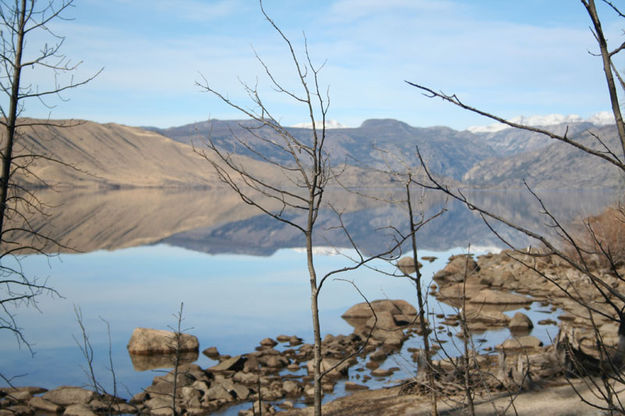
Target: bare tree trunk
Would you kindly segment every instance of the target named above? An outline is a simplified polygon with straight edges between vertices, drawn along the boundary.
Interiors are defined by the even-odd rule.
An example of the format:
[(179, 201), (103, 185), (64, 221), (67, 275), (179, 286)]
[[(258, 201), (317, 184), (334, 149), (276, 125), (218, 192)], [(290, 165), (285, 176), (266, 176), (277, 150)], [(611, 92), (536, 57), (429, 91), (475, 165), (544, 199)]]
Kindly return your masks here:
[(431, 350), (429, 342), (429, 331), (425, 316), (426, 313), (421, 284), (422, 275), (419, 268), (417, 244), (416, 241), (416, 233), (417, 229), (415, 224), (411, 198), (410, 185), (412, 180), (410, 174), (406, 186), (407, 204), (410, 223), (410, 232), (414, 267), (416, 272), (415, 284), (417, 293), (419, 319), (419, 323), (422, 333), (426, 362), (426, 371), (428, 382), (430, 389), (432, 415), (438, 415), (437, 402), (437, 394), (435, 384), (435, 380), (431, 357)]
[(612, 69), (612, 58), (613, 54), (608, 50), (608, 46), (596, 8), (594, 0), (582, 0), (583, 3), (591, 19), (594, 29), (594, 35), (599, 46), (602, 59), (603, 70), (605, 75), (609, 93), (612, 111), (614, 115), (621, 145), (624, 154), (625, 156), (625, 128), (620, 107), (616, 86)]
[(22, 64), (22, 60), (25, 26), (26, 0), (21, 0), (19, 9), (14, 12), (19, 13), (18, 20), (17, 35), (15, 55), (14, 60), (12, 63), (13, 71), (11, 82), (11, 94), (9, 106), (9, 112), (7, 115), (7, 123), (5, 127), (6, 141), (4, 152), (2, 155), (2, 173), (0, 195), (0, 237), (3, 235), (6, 206), (8, 195), (9, 183), (9, 179), (11, 172), (12, 157), (16, 126), (16, 122), (18, 109)]
[(318, 302), (318, 298), (319, 290), (317, 284), (317, 279), (313, 261), (312, 244), (312, 236), (308, 233), (306, 238), (307, 252), (307, 261), (310, 279), (311, 301), (311, 308), (314, 344), (313, 353), (314, 375), (313, 373), (314, 396), (314, 412), (315, 416), (321, 416), (322, 389), (321, 388), (321, 362), (322, 358), (321, 349), (321, 336), (319, 315)]

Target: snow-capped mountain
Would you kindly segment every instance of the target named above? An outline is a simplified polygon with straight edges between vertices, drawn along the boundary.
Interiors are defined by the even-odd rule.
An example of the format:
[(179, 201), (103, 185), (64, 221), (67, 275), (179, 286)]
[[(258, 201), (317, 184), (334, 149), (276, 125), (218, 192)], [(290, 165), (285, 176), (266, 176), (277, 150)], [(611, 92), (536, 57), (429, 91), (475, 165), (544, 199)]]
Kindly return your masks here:
[[(326, 120), (326, 121), (325, 125), (326, 129), (331, 129), (344, 128), (347, 126), (342, 125), (342, 124), (335, 120)], [(310, 122), (305, 122), (303, 123), (299, 123), (291, 126), (291, 127), (298, 128), (304, 128), (311, 129), (312, 127), (312, 123)], [(315, 123), (317, 128), (319, 129), (323, 127), (321, 121), (316, 121)]]
[[(509, 121), (519, 124), (530, 126), (552, 126), (566, 123), (567, 124), (589, 122), (595, 125), (602, 126), (614, 123), (614, 118), (611, 112), (605, 111), (594, 114), (586, 119), (576, 114), (564, 115), (560, 114), (521, 116), (511, 118)], [(494, 133), (510, 127), (501, 123), (495, 123), (490, 125), (480, 126), (472, 126), (465, 129), (473, 133)]]

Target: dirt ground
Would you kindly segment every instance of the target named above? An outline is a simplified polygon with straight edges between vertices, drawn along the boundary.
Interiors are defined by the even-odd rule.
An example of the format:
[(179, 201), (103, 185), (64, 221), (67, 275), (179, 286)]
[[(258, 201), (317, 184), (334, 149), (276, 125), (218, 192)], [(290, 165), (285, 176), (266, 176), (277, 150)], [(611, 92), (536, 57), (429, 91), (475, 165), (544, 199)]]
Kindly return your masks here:
[[(495, 393), (489, 397), (476, 397), (475, 402), (475, 414), (480, 416), (491, 415), (518, 415), (522, 416), (559, 415), (563, 416), (602, 415), (601, 411), (583, 402), (580, 395), (586, 400), (595, 403), (602, 403), (582, 380), (574, 380), (570, 383), (563, 379), (559, 379), (546, 386), (539, 387), (533, 391), (523, 392), (517, 396), (512, 404), (509, 396), (502, 393)], [(340, 398), (324, 405), (323, 412), (324, 416), (389, 415), (414, 416), (424, 416), (432, 414), (430, 405), (426, 397), (414, 395), (399, 395), (399, 387), (392, 388), (357, 392), (349, 396)], [(455, 402), (448, 398), (439, 400), (438, 408), (440, 415), (469, 415), (468, 409), (463, 408), (462, 398), (457, 397)], [(306, 408), (278, 413), (284, 416), (301, 416), (313, 414), (313, 408)], [(622, 403), (625, 398), (625, 390), (619, 396)]]

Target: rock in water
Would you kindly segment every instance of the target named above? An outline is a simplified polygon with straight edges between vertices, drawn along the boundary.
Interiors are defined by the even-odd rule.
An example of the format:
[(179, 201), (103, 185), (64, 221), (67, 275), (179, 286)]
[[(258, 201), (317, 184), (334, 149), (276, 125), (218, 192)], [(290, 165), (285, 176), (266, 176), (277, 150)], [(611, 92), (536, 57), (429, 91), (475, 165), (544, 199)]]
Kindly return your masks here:
[[(407, 257), (402, 257), (397, 263), (397, 267), (404, 273), (408, 275), (410, 275), (416, 272), (414, 261), (414, 258), (409, 256), (405, 256)], [(419, 262), (416, 263), (420, 269), (423, 265)]]
[(177, 334), (171, 331), (151, 329), (147, 328), (136, 328), (133, 333), (127, 346), (129, 353), (143, 355), (172, 353), (176, 351), (185, 352), (194, 352), (199, 350), (199, 343), (197, 337), (183, 333)]
[(509, 324), (509, 328), (514, 331), (519, 331), (523, 330), (528, 331), (533, 328), (533, 324), (530, 318), (525, 314), (521, 312), (516, 312)]

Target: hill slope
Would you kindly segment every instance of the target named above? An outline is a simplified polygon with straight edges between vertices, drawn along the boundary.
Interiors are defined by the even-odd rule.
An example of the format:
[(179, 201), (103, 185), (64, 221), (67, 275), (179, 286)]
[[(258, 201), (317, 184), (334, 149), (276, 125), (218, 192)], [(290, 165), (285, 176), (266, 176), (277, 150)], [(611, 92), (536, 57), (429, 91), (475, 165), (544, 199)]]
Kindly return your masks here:
[(193, 152), (191, 147), (174, 141), (157, 133), (139, 128), (113, 124), (102, 124), (86, 121), (77, 123), (68, 121), (57, 121), (53, 123), (70, 127), (46, 126), (23, 127), (18, 142), (19, 146), (18, 153), (27, 153), (47, 156), (71, 165), (76, 169), (44, 160), (37, 160), (30, 169), (49, 184), (76, 187), (94, 186), (107, 187), (183, 187), (214, 186), (218, 181), (213, 171), (205, 160)]

